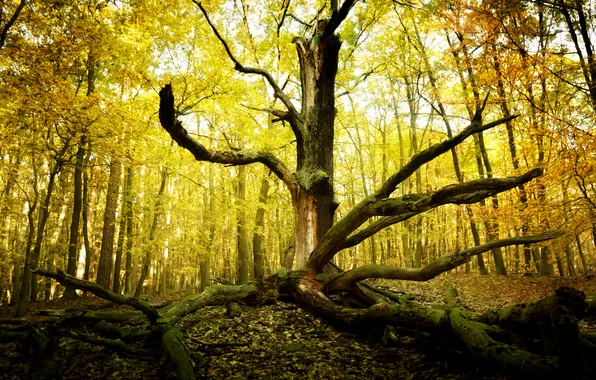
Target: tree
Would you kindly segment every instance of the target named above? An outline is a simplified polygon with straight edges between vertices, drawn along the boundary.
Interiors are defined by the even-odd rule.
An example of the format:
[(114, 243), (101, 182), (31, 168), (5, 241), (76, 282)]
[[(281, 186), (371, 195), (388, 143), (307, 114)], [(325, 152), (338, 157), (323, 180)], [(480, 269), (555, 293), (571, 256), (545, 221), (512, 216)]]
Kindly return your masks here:
[[(300, 68), (301, 108), (299, 112), (288, 96), (276, 82), (271, 74), (262, 69), (243, 66), (236, 58), (201, 4), (195, 1), (239, 73), (260, 75), (266, 80), (286, 110), (269, 109), (265, 110), (289, 124), (296, 139), (297, 168), (294, 174), (278, 159), (269, 152), (243, 150), (229, 151), (210, 151), (190, 136), (176, 117), (174, 106), (174, 95), (171, 85), (166, 85), (160, 92), (160, 107), (159, 116), (162, 126), (178, 144), (191, 152), (197, 160), (236, 165), (244, 165), (256, 162), (263, 163), (284, 182), (291, 194), (295, 213), (295, 247), (298, 266), (318, 273), (340, 249), (347, 237), (374, 215), (389, 217), (396, 213), (403, 221), (408, 201), (405, 197), (399, 201), (389, 198), (398, 185), (424, 164), (457, 145), (467, 137), (511, 120), (513, 116), (483, 125), (481, 119), (484, 105), (477, 110), (469, 127), (457, 135), (418, 154), (398, 172), (393, 175), (375, 192), (364, 199), (334, 225), (333, 218), (336, 205), (333, 183), (333, 150), (335, 111), (335, 79), (341, 42), (336, 30), (345, 19), (354, 5), (355, 1), (345, 1), (338, 12), (333, 12), (328, 20), (319, 20), (310, 39), (294, 38)], [(441, 201), (464, 204), (482, 200), (487, 194), (493, 194), (506, 189), (507, 179), (488, 179), (455, 185), (455, 194)], [(524, 183), (538, 175), (539, 171), (532, 171), (512, 181)], [(367, 227), (363, 232), (383, 229), (378, 224)], [(420, 214), (422, 210), (411, 211), (409, 217)], [(428, 201), (428, 208), (436, 207), (433, 201)], [(437, 200), (437, 196), (433, 194), (432, 199)], [(469, 191), (478, 193), (472, 196)]]
[[(204, 145), (200, 131), (187, 130), (181, 121), (199, 101), (188, 101), (193, 88), (185, 79), (177, 76), (160, 90), (159, 121), (172, 140), (190, 152), (197, 161), (242, 167), (240, 173), (248, 175), (248, 164), (261, 163), (275, 176), (274, 186), (284, 185), (294, 213), (294, 248), (296, 252), (296, 270), (280, 270), (253, 283), (235, 286), (209, 286), (202, 294), (190, 296), (167, 311), (159, 311), (138, 298), (150, 273), (160, 272), (152, 253), (163, 249), (165, 243), (158, 238), (161, 214), (169, 215), (173, 203), (168, 185), (168, 202), (162, 200), (168, 180), (175, 184), (179, 175), (173, 168), (176, 155), (160, 155), (156, 140), (146, 139), (146, 155), (154, 154), (162, 162), (151, 167), (153, 173), (161, 166), (157, 198), (146, 197), (157, 182), (141, 171), (138, 197), (140, 205), (138, 247), (143, 247), (146, 260), (133, 298), (109, 292), (109, 270), (97, 278), (104, 286), (76, 279), (61, 272), (35, 271), (58, 280), (66, 286), (81, 288), (112, 301), (133, 306), (144, 312), (181, 378), (193, 378), (193, 370), (175, 325), (185, 315), (207, 305), (241, 300), (256, 304), (274, 299), (280, 295), (291, 297), (308, 310), (345, 328), (390, 324), (458, 339), (474, 354), (486, 360), (509, 364), (513, 374), (557, 374), (554, 358), (543, 360), (506, 344), (496, 342), (490, 335), (495, 330), (452, 306), (446, 311), (408, 304), (384, 302), (392, 297), (362, 280), (377, 278), (423, 281), (467, 263), (474, 257), (490, 250), (517, 244), (531, 244), (559, 237), (559, 232), (497, 240), (465, 249), (458, 248), (423, 265), (425, 224), (421, 214), (447, 204), (468, 206), (530, 182), (543, 174), (543, 168), (530, 169), (505, 178), (484, 178), (468, 181), (458, 175), (455, 184), (427, 180), (423, 188), (423, 174), (429, 175), (428, 165), (440, 161), (443, 153), (452, 152), (453, 161), (460, 159), (454, 152), (469, 138), (516, 119), (515, 112), (491, 122), (489, 95), (482, 102), (479, 89), (467, 127), (455, 126), (447, 134), (429, 130), (428, 139), (412, 140), (413, 158), (405, 160), (405, 149), (399, 166), (383, 159), (383, 173), (379, 182), (366, 178), (364, 164), (359, 164), (364, 197), (358, 201), (354, 186), (349, 187), (349, 205), (338, 206), (336, 162), (347, 162), (335, 157), (336, 119), (343, 111), (336, 89), (349, 87), (349, 81), (341, 73), (353, 69), (350, 59), (342, 60), (340, 28), (345, 26), (349, 48), (346, 56), (353, 56), (360, 34), (352, 35), (356, 0), (346, 0), (341, 5), (334, 1), (326, 18), (320, 11), (311, 23), (305, 22), (308, 33), (293, 39), (298, 60), (279, 68), (290, 72), (285, 83), (268, 70), (245, 66), (233, 51), (255, 41), (236, 35), (234, 44), (227, 42), (203, 5), (194, 1), (238, 73), (255, 75), (269, 86), (274, 98), (273, 106), (261, 110), (273, 117), (279, 134), (287, 128), (292, 134), (293, 157), (284, 157), (285, 150), (272, 148), (254, 149), (247, 143), (244, 148), (221, 149), (218, 144)], [(381, 231), (388, 233), (390, 227), (413, 218), (410, 228), (415, 232), (417, 268), (371, 263), (345, 270), (333, 264), (341, 250), (358, 245)], [(212, 224), (204, 227), (203, 246), (210, 251), (203, 255), (191, 250), (193, 257), (201, 261), (201, 282), (204, 286), (217, 263), (232, 268), (230, 255), (215, 255), (213, 247), (233, 240), (234, 219), (228, 210), (232, 192), (222, 191), (221, 218), (215, 219), (212, 203), (216, 196), (213, 173), (202, 167), (196, 172), (210, 183), (204, 201), (188, 202), (186, 212), (203, 210), (203, 220)], [(110, 170), (103, 228), (114, 224), (113, 213), (118, 190), (115, 170)], [(75, 209), (80, 206), (81, 170), (77, 172), (84, 155), (77, 155), (75, 174)], [(355, 309), (336, 304), (331, 297), (345, 294), (356, 299), (361, 308)], [(417, 138), (420, 107), (413, 106), (410, 112), (409, 134)], [(291, 2), (284, 2), (280, 17), (274, 16), (278, 38)], [(179, 234), (199, 235), (199, 230), (187, 228), (180, 223), (167, 229)], [(410, 93), (406, 100), (411, 103), (417, 90), (429, 91), (404, 81)], [(237, 200), (257, 199), (244, 194), (250, 185), (241, 178), (247, 188), (237, 191)], [(382, 12), (388, 4), (366, 4), (367, 9)], [(223, 101), (217, 105), (223, 115), (234, 106)], [(100, 271), (111, 263), (111, 253), (101, 258)], [(214, 242), (215, 220), (222, 221), (221, 232), (217, 231), (218, 243)], [(190, 184), (181, 194), (190, 197), (198, 193)], [(105, 247), (111, 246), (110, 231), (104, 231)], [(78, 235), (78, 225), (71, 229), (71, 239)], [(572, 321), (574, 316), (565, 314), (559, 321)], [(241, 283), (247, 279), (247, 271), (241, 271)], [(174, 252), (182, 251), (168, 238)], [(187, 53), (182, 49), (174, 49), (171, 54)], [(127, 114), (121, 107), (113, 115)], [(552, 307), (542, 313), (551, 318)], [(220, 250), (230, 253), (230, 243)], [(151, 13), (137, 15), (137, 22)], [(249, 255), (247, 246), (240, 263)], [(436, 168), (452, 168), (448, 162)], [(164, 270), (158, 278), (165, 284)], [(176, 36), (180, 29), (167, 30)], [(134, 6), (155, 6), (138, 2)], [(260, 49), (246, 49), (257, 55)], [(110, 83), (105, 92), (117, 87)], [(294, 171), (287, 163), (296, 162)], [(413, 246), (402, 239), (407, 249)], [(439, 112), (446, 119), (448, 111)], [(126, 220), (127, 230), (133, 223)], [(243, 7), (245, 20), (248, 7)], [(73, 226), (78, 213), (73, 213)], [(243, 215), (242, 221), (253, 220)], [(578, 173), (585, 180), (587, 173)], [(241, 124), (234, 120), (229, 125)]]

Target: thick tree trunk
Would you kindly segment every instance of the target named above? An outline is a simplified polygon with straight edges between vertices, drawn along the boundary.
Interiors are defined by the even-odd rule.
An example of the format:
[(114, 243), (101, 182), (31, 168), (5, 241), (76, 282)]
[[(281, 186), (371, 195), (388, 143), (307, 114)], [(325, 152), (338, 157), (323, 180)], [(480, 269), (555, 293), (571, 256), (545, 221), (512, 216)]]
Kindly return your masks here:
[(298, 185), (292, 194), (292, 201), (294, 206), (296, 227), (295, 240), (295, 252), (297, 268), (302, 268), (305, 264), (318, 241), (328, 230), (333, 223), (333, 217), (337, 204), (334, 197), (333, 180), (334, 173), (333, 162), (334, 123), (336, 113), (335, 104), (335, 76), (337, 71), (339, 50), (342, 43), (335, 34), (325, 35), (326, 21), (319, 20), (312, 39), (294, 38), (299, 59), (302, 94), (302, 108), (299, 119), (294, 122), (293, 128), (297, 138), (297, 166), (296, 177)]
[(117, 201), (119, 193), (120, 179), (122, 168), (121, 161), (114, 159), (110, 166), (110, 173), (106, 198), (106, 206), (104, 214), (103, 228), (101, 249), (99, 259), (97, 279), (97, 284), (109, 290), (112, 271), (115, 226), (116, 220)]

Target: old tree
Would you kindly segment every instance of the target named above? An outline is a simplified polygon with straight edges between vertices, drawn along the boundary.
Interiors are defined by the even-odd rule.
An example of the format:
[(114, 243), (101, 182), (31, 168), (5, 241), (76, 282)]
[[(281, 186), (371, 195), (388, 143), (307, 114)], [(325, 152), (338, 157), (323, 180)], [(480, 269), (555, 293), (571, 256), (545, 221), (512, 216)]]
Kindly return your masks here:
[[(509, 122), (518, 116), (511, 114), (487, 122), (483, 117), (489, 96), (476, 102), (467, 127), (454, 134), (450, 133), (440, 142), (420, 150), (340, 217), (336, 215), (337, 204), (334, 182), (334, 140), (336, 124), (336, 79), (342, 44), (339, 29), (357, 5), (355, 0), (346, 0), (340, 4), (334, 0), (321, 10), (308, 29), (308, 36), (293, 38), (299, 69), (294, 81), (300, 96), (294, 97), (265, 69), (245, 66), (234, 54), (234, 45), (225, 39), (202, 3), (194, 1), (236, 71), (265, 81), (274, 95), (273, 105), (260, 110), (271, 115), (271, 120), (291, 129), (295, 140), (295, 168), (290, 168), (271, 151), (234, 148), (227, 150), (210, 149), (188, 133), (179, 116), (176, 88), (168, 83), (159, 92), (159, 120), (163, 128), (179, 146), (191, 153), (196, 160), (234, 166), (258, 163), (264, 165), (283, 183), (290, 194), (294, 213), (294, 266), (279, 271), (246, 284), (209, 286), (200, 294), (187, 297), (165, 312), (159, 312), (150, 304), (137, 298), (119, 295), (100, 286), (65, 274), (38, 269), (35, 273), (55, 278), (64, 285), (85, 290), (111, 301), (132, 306), (146, 314), (152, 326), (151, 332), (161, 339), (164, 351), (174, 364), (179, 378), (190, 379), (195, 378), (195, 370), (186, 353), (182, 334), (175, 326), (184, 316), (208, 305), (236, 302), (256, 304), (274, 300), (281, 296), (291, 299), (307, 310), (339, 327), (367, 332), (373, 325), (376, 332), (387, 326), (398, 329), (401, 334), (428, 334), (463, 344), (473, 356), (509, 375), (559, 379), (563, 372), (580, 376), (584, 371), (583, 354), (594, 351), (595, 346), (579, 334), (578, 323), (587, 308), (582, 293), (562, 288), (557, 294), (534, 303), (486, 314), (479, 319), (449, 302), (444, 309), (427, 308), (408, 301), (363, 281), (376, 278), (425, 281), (464, 264), (483, 252), (506, 246), (531, 244), (559, 237), (563, 233), (556, 231), (498, 240), (445, 254), (421, 268), (399, 267), (371, 264), (344, 270), (332, 263), (334, 258), (341, 250), (360, 244), (386, 228), (446, 204), (470, 205), (523, 185), (543, 175), (542, 168), (536, 168), (517, 176), (502, 178), (490, 177), (467, 181), (460, 176), (458, 183), (442, 187), (430, 192), (396, 191), (424, 165), (446, 153), (455, 154), (456, 147), (467, 139)], [(537, 355), (524, 348), (523, 340), (543, 339), (545, 344)], [(133, 354), (143, 355), (121, 344), (87, 339)]]

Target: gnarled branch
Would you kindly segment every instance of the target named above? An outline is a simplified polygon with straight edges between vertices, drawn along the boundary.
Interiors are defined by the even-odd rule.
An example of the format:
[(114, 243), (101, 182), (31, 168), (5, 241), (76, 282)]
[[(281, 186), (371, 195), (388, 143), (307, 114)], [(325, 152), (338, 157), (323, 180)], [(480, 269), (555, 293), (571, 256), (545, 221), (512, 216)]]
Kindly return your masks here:
[(369, 206), (371, 214), (385, 217), (373, 222), (365, 228), (346, 239), (339, 250), (352, 247), (382, 230), (392, 225), (406, 220), (416, 215), (445, 204), (469, 204), (474, 203), (498, 193), (517, 187), (541, 175), (542, 169), (533, 169), (518, 177), (480, 179), (460, 184), (447, 185), (433, 193), (408, 195), (398, 198), (388, 198), (372, 204)]
[(413, 174), (417, 169), (458, 145), (473, 134), (487, 130), (516, 118), (520, 115), (513, 115), (511, 116), (502, 118), (487, 124), (481, 124), (479, 120), (475, 117), (471, 124), (452, 138), (431, 146), (424, 150), (413, 156), (411, 160), (396, 173), (389, 178), (375, 194), (376, 198), (386, 198), (396, 189), (398, 185)]
[[(398, 184), (412, 175), (418, 168), (461, 143), (471, 135), (494, 127), (517, 117), (517, 115), (506, 117), (484, 125), (480, 122), (482, 107), (474, 117), (470, 125), (457, 135), (452, 138), (434, 145), (415, 155), (402, 169), (392, 176), (373, 194), (365, 198), (330, 228), (313, 251), (306, 265), (308, 268), (317, 272), (321, 270), (338, 251), (347, 237), (373, 215), (385, 215), (377, 212), (372, 205), (384, 200), (395, 190)], [(474, 203), (494, 194), (512, 188), (506, 186), (500, 191), (479, 190), (470, 194), (460, 194), (457, 202), (462, 203)], [(537, 176), (542, 172), (532, 171), (523, 175), (532, 177), (520, 182), (524, 183)], [(403, 210), (403, 213), (417, 210)], [(435, 198), (435, 202), (440, 201), (441, 195), (439, 198)], [(398, 214), (395, 212), (390, 215)]]
[(269, 152), (248, 150), (226, 151), (221, 151), (209, 150), (192, 137), (188, 135), (187, 131), (182, 127), (182, 123), (176, 119), (174, 108), (174, 97), (171, 85), (167, 84), (160, 90), (160, 102), (159, 117), (161, 125), (180, 146), (191, 152), (197, 161), (205, 161), (216, 163), (234, 165), (244, 165), (259, 162), (266, 166), (292, 190), (296, 185), (291, 173), (282, 161)]
[(440, 257), (423, 268), (400, 268), (383, 265), (365, 265), (343, 273), (339, 275), (328, 283), (326, 288), (328, 292), (346, 291), (351, 289), (357, 282), (369, 278), (377, 278), (407, 280), (418, 281), (426, 281), (435, 277), (442, 273), (455, 268), (467, 262), (474, 256), (495, 248), (513, 245), (529, 244), (554, 239), (563, 235), (563, 231), (558, 230), (531, 236), (510, 238), (494, 241), (464, 250), (449, 253)]
[(134, 297), (124, 296), (118, 294), (106, 289), (98, 284), (85, 280), (81, 280), (69, 275), (62, 271), (54, 272), (42, 269), (36, 269), (31, 272), (47, 277), (53, 278), (63, 285), (86, 290), (101, 298), (114, 302), (121, 305), (128, 305), (143, 312), (149, 319), (152, 324), (156, 323), (160, 316), (156, 309), (147, 302)]

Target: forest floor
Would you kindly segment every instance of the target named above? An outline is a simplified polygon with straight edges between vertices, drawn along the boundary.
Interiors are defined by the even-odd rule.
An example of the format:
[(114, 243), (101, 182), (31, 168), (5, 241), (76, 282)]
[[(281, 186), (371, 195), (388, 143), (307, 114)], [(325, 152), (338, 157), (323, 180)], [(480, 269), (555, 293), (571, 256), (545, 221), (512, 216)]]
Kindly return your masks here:
[[(198, 372), (196, 377), (206, 379), (504, 379), (481, 366), (462, 349), (441, 347), (435, 344), (422, 345), (412, 338), (401, 337), (396, 341), (382, 343), (381, 335), (367, 337), (337, 330), (290, 303), (278, 302), (271, 305), (256, 307), (242, 306), (242, 315), (234, 318), (226, 316), (225, 307), (207, 307), (185, 318), (179, 327), (186, 333), (185, 341)], [(596, 280), (515, 276), (444, 275), (424, 283), (398, 281), (382, 281), (375, 285), (389, 287), (394, 291), (412, 294), (416, 302), (433, 307), (442, 307), (449, 287), (454, 285), (459, 293), (459, 304), (478, 314), (491, 309), (506, 307), (518, 302), (531, 301), (550, 295), (560, 286), (571, 286), (586, 292), (588, 298), (596, 297)], [(75, 345), (75, 341), (63, 338), (58, 348), (63, 379), (176, 379), (171, 366), (156, 361), (142, 361), (87, 344)], [(27, 363), (17, 358), (15, 343), (0, 344), (0, 379), (19, 379), (27, 373)], [(36, 311), (49, 309), (82, 308), (105, 303), (105, 301), (92, 297), (75, 301), (38, 302), (29, 309), (26, 319), (37, 320), (47, 317), (36, 316)], [(0, 307), (0, 319), (13, 317), (15, 308), (4, 305)], [(131, 308), (119, 307), (101, 311), (123, 311)], [(151, 302), (164, 300), (152, 297)]]

